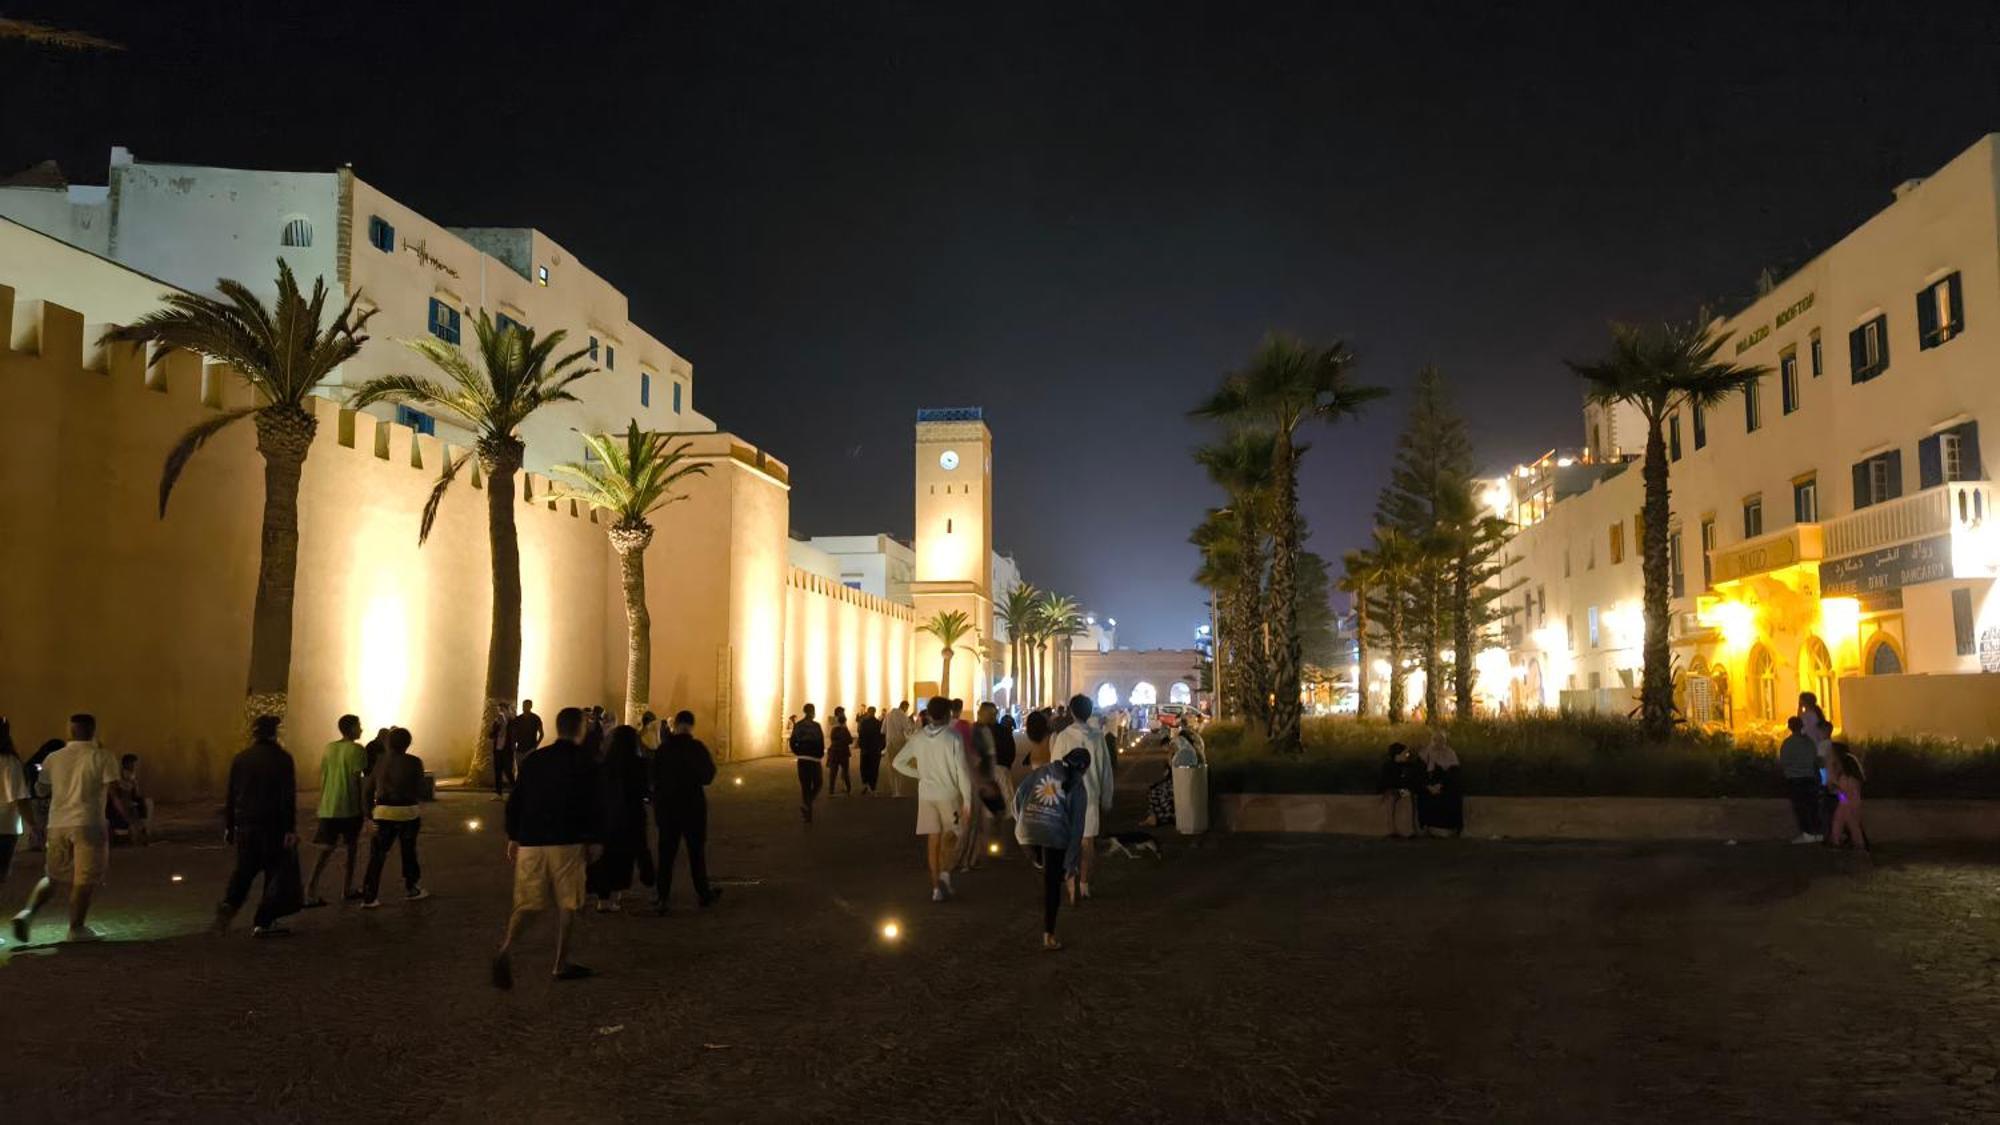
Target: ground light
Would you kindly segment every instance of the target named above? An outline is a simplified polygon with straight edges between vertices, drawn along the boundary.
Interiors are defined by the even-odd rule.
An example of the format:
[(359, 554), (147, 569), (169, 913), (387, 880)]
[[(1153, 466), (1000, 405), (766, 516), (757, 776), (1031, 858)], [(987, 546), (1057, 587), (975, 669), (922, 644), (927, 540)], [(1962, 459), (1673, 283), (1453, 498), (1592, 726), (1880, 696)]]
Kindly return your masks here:
[(880, 928), (880, 935), (886, 941), (893, 942), (898, 940), (901, 934), (901, 929), (898, 922), (891, 920), (883, 923)]
[(482, 826), (482, 820), (479, 818), (471, 818), (466, 821), (465, 826), (470, 831), (479, 831)]
[(184, 881), (184, 876), (177, 873), (170, 876), (170, 881), (174, 883), (179, 883)]
[(1001, 845), (997, 842), (989, 842), (987, 849), (990, 855), (997, 855), (1001, 854)]
[(740, 787), (744, 783), (743, 779), (740, 775), (733, 778), (733, 784)]

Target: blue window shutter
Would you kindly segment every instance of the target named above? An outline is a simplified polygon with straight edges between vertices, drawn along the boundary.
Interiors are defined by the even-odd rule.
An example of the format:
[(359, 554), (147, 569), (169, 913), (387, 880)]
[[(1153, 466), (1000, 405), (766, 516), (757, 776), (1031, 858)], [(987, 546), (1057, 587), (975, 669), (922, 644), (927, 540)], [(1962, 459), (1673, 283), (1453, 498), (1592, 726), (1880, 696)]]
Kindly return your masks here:
[(672, 397), (672, 409), (674, 413), (679, 414), (682, 410), (682, 392), (681, 385), (677, 382), (673, 384)]
[(1863, 338), (1863, 328), (1857, 327), (1849, 332), (1850, 352), (1850, 366), (1851, 382), (1857, 383), (1865, 380), (1867, 363), (1865, 345)]
[(1858, 511), (1870, 505), (1871, 501), (1869, 485), (1869, 461), (1864, 461), (1852, 465), (1853, 508)]
[(1918, 442), (1920, 490), (1935, 487), (1943, 483), (1943, 476), (1939, 434), (1932, 434)]
[(1965, 422), (1952, 430), (1960, 436), (1962, 467), (1968, 478), (1974, 480), (1984, 480), (1985, 475), (1979, 449), (1977, 421)]
[(641, 376), (640, 397), (642, 406), (650, 406), (650, 374), (642, 372)]
[(1954, 334), (1963, 330), (1964, 318), (1960, 275), (1955, 272), (1946, 279), (1948, 291), (1948, 299), (1950, 326)]
[(1878, 316), (1875, 320), (1879, 350), (1879, 359), (1873, 374), (1880, 374), (1888, 369), (1890, 362), (1890, 346), (1886, 313)]
[(1893, 450), (1882, 455), (1887, 462), (1888, 468), (1887, 476), (1888, 482), (1888, 499), (1894, 499), (1899, 497), (1903, 494), (1902, 483), (1902, 471), (1900, 450)]
[(1937, 337), (1939, 326), (1937, 322), (1935, 285), (1919, 291), (1916, 300), (1917, 322), (1921, 349), (1927, 349), (1936, 345), (1939, 341)]

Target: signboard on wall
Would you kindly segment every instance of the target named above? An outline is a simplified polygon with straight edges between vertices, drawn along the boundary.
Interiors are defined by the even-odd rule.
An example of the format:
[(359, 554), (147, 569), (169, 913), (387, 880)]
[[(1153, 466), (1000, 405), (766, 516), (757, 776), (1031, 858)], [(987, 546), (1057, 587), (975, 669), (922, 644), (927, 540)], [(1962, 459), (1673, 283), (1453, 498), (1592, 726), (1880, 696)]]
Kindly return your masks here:
[(2000, 673), (2000, 626), (1986, 628), (1980, 635), (1978, 643), (1978, 652), (1982, 673)]
[(1821, 597), (1856, 597), (1952, 577), (1951, 535), (1945, 534), (1905, 544), (1822, 562), (1820, 566)]

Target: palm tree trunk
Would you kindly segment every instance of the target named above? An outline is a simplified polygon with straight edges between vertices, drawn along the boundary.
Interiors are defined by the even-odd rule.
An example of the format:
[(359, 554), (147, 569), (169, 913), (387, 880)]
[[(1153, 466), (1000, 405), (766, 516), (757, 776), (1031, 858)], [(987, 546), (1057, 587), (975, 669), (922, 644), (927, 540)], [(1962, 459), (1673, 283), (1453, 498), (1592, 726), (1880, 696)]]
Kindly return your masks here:
[(1402, 659), (1405, 646), (1403, 615), (1403, 603), (1404, 591), (1401, 581), (1396, 581), (1389, 586), (1388, 623), (1388, 637), (1390, 672), (1387, 703), (1387, 718), (1392, 723), (1403, 722), (1406, 688)]
[(1367, 644), (1368, 632), (1367, 588), (1365, 584), (1357, 587), (1355, 596), (1357, 631), (1357, 717), (1366, 718), (1368, 714), (1368, 690), (1370, 675)]
[(947, 644), (941, 647), (941, 668), (940, 693), (948, 698), (952, 697), (950, 679), (953, 654), (951, 646)]
[(1670, 504), (1667, 455), (1659, 417), (1651, 417), (1643, 468), (1645, 526), (1640, 531), (1643, 573), (1644, 640), (1641, 709), (1642, 730), (1648, 739), (1665, 740), (1673, 728), (1669, 633), (1667, 534)]
[(1296, 573), (1299, 544), (1296, 456), (1289, 431), (1279, 432), (1276, 465), (1279, 512), (1271, 572), (1272, 680), (1270, 687), (1272, 714), (1270, 743), (1277, 752), (1288, 753), (1302, 751), (1300, 720), (1300, 644), (1296, 623)]
[(1443, 636), (1440, 596), (1441, 575), (1433, 545), (1426, 550), (1428, 556), (1425, 560), (1420, 605), (1423, 616), (1420, 622), (1426, 678), (1423, 693), (1426, 724), (1435, 725), (1441, 723), (1440, 706), (1443, 682), (1443, 672), (1441, 655)]
[(262, 516), (258, 585), (253, 608), (252, 631), (245, 703), (246, 720), (264, 714), (286, 714), (293, 639), (293, 617), (299, 545), (299, 497), (302, 469), (318, 424), (311, 414), (299, 408), (272, 406), (255, 415), (257, 447), (265, 462), (265, 499)]
[(467, 783), (481, 786), (491, 781), (492, 748), (485, 732), (518, 696), (522, 645), (522, 594), (519, 545), (516, 524), (516, 477), (523, 459), (519, 441), (481, 443), (480, 456), (486, 477), (492, 582), (492, 613), (485, 685), (486, 707), (468, 764)]
[(635, 727), (640, 725), (649, 706), (650, 684), (650, 613), (647, 605), (644, 553), (652, 538), (653, 530), (645, 521), (639, 521), (635, 527), (614, 527), (610, 534), (612, 543), (620, 558), (622, 582), (628, 628), (628, 663), (626, 681), (625, 721)]
[(1454, 634), (1455, 663), (1453, 672), (1455, 717), (1462, 720), (1472, 717), (1474, 688), (1477, 670), (1472, 649), (1474, 642), (1470, 602), (1470, 577), (1468, 563), (1469, 544), (1460, 543), (1453, 556), (1451, 611)]

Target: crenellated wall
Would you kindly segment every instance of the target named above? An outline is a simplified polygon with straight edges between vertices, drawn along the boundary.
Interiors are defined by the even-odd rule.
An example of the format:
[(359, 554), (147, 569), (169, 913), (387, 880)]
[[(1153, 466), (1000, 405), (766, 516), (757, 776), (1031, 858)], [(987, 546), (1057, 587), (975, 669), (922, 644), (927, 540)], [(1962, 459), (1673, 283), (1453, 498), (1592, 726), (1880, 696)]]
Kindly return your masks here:
[(887, 709), (910, 697), (911, 672), (910, 665), (915, 619), (913, 608), (852, 589), (839, 582), (798, 568), (789, 568), (786, 577), (786, 607), (784, 713), (797, 714), (808, 701), (815, 704), (823, 719), (837, 706), (847, 707), (851, 720), (865, 704)]

